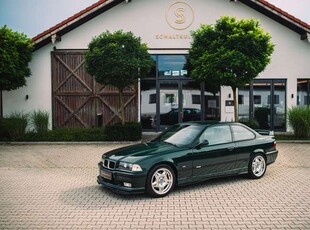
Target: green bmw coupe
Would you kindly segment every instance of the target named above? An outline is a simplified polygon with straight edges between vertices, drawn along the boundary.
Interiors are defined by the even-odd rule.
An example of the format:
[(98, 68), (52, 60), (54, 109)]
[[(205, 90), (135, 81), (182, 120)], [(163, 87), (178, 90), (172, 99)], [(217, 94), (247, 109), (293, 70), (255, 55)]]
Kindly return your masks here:
[(163, 197), (170, 193), (174, 187), (206, 180), (212, 178), (221, 177), (231, 175), (248, 174), (250, 178), (258, 179), (264, 175), (268, 164), (275, 162), (278, 154), (276, 147), (276, 141), (270, 136), (263, 136), (245, 125), (238, 123), (212, 123), (194, 122), (175, 125), (166, 130), (156, 138), (149, 142), (116, 149), (104, 154), (99, 164), (99, 174), (96, 181), (103, 186), (120, 193), (141, 193), (145, 192), (152, 197)]

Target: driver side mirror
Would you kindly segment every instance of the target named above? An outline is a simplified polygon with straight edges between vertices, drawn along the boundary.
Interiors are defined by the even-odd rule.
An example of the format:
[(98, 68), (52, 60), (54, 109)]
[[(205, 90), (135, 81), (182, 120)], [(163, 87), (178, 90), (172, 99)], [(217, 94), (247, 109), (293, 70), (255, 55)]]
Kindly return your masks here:
[(198, 145), (196, 145), (195, 149), (196, 147), (196, 149), (200, 149), (208, 145), (209, 145), (209, 141), (208, 140), (204, 140), (200, 142), (199, 141)]

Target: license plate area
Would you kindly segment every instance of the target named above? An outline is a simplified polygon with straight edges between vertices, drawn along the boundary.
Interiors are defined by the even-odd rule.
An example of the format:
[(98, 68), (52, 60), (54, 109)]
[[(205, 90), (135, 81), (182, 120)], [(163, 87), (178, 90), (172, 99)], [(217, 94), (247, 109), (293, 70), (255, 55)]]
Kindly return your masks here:
[(110, 172), (105, 171), (101, 170), (100, 171), (100, 176), (108, 180), (112, 180), (112, 173)]

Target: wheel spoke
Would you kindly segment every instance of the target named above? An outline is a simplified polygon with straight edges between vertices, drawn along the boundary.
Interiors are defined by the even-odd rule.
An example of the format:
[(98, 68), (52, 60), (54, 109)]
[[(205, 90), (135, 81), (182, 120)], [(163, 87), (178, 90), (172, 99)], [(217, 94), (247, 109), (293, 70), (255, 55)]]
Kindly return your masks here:
[(259, 177), (263, 175), (265, 171), (266, 165), (265, 159), (260, 155), (259, 155), (255, 157), (252, 162), (252, 173), (257, 177)]
[(173, 176), (171, 172), (171, 171), (166, 168), (160, 168), (154, 173), (152, 177), (152, 181), (151, 185), (154, 192), (160, 195), (163, 195), (169, 192), (172, 187), (173, 183)]

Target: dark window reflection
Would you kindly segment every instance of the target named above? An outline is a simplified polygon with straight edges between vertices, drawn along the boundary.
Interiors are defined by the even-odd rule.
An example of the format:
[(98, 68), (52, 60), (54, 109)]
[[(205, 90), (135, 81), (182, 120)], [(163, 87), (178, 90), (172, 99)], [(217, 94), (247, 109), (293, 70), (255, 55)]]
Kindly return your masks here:
[(297, 82), (297, 105), (299, 106), (303, 106), (310, 105), (310, 79), (298, 79)]

